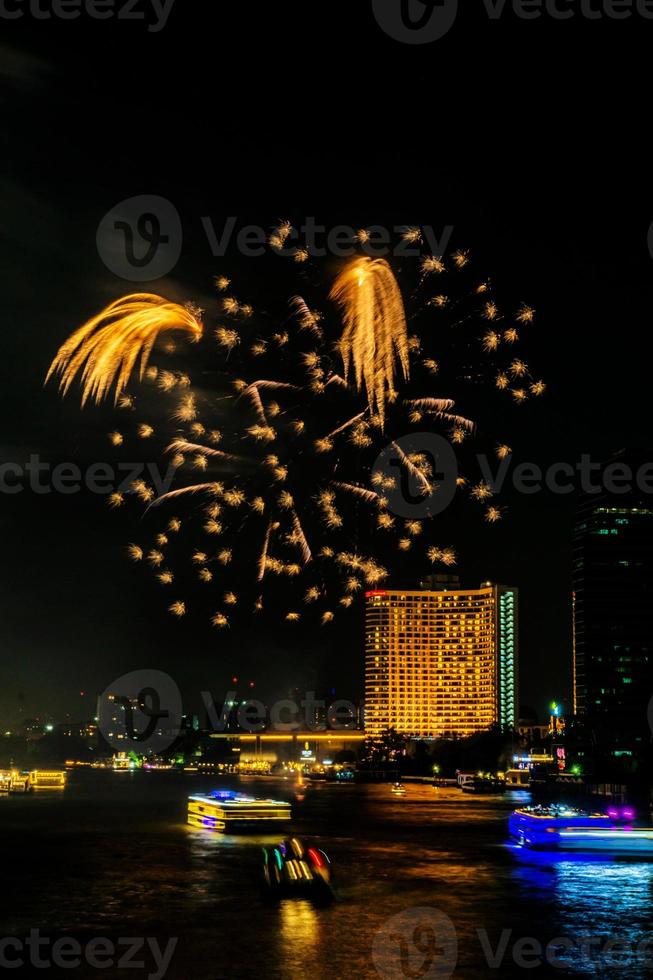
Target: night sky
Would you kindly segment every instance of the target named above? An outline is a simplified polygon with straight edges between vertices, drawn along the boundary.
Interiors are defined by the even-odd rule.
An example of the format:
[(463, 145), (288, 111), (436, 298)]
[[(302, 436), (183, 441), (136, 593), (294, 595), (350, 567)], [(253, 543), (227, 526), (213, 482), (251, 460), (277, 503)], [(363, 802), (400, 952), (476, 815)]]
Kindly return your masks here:
[[(524, 414), (511, 441), (519, 462), (576, 461), (585, 452), (600, 460), (623, 447), (650, 446), (650, 353), (653, 265), (646, 238), (653, 217), (646, 98), (652, 22), (523, 22), (507, 15), (500, 23), (466, 13), (449, 35), (433, 45), (408, 48), (386, 37), (373, 20), (368, 0), (244, 5), (178, 0), (165, 30), (153, 35), (140, 23), (2, 21), (0, 55), (3, 102), (0, 250), (3, 275), (2, 461), (24, 462), (33, 452), (51, 462), (112, 459), (105, 435), (112, 423), (43, 387), (44, 374), (59, 344), (80, 322), (131, 288), (108, 270), (95, 249), (97, 223), (119, 200), (139, 194), (160, 194), (172, 201), (182, 217), (185, 247), (173, 273), (145, 288), (202, 304), (222, 267), (207, 247), (199, 216), (270, 226), (280, 217), (300, 224), (308, 214), (323, 224), (454, 225), (451, 248), (470, 248), (477, 266), (506, 293), (537, 308), (537, 325), (529, 341), (529, 357), (550, 386), (545, 400)], [(220, 634), (190, 617), (177, 623), (164, 614), (159, 592), (123, 556), (129, 531), (98, 496), (24, 492), (1, 496), (0, 724), (39, 714), (77, 719), (94, 714), (94, 696), (122, 672), (148, 666), (170, 671), (193, 706), (200, 688), (222, 693), (232, 675), (255, 680), (262, 697), (282, 696), (292, 687), (336, 689), (342, 698), (362, 695), (362, 617), (351, 614), (329, 633), (256, 627)], [(552, 697), (569, 703), (571, 680), (571, 538), (575, 498), (543, 494), (503, 498), (510, 509), (498, 529), (479, 524), (461, 533), (459, 574), (468, 585), (488, 578), (518, 585), (521, 591), (522, 702), (541, 711)], [(257, 259), (228, 256), (230, 272), (267, 284)]]

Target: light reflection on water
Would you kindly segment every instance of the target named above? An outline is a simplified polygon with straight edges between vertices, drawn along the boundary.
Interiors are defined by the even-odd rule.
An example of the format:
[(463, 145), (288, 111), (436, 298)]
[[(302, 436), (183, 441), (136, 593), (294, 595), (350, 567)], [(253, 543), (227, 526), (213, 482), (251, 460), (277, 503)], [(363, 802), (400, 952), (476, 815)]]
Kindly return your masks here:
[[(519, 892), (546, 900), (549, 895), (554, 897), (558, 935), (574, 939), (574, 946), (559, 957), (570, 969), (578, 973), (632, 976), (649, 976), (653, 962), (653, 923), (651, 912), (653, 901), (653, 863), (595, 855), (569, 857), (552, 854), (534, 854), (515, 849), (517, 860), (515, 877)], [(624, 941), (622, 947), (612, 954), (606, 944), (617, 939)], [(650, 944), (650, 952), (638, 947), (643, 943)], [(593, 939), (590, 947), (586, 944), (589, 938)]]
[[(653, 864), (555, 859), (533, 855), (526, 862), (505, 845), (507, 816), (524, 798), (524, 793), (488, 798), (467, 797), (456, 791), (411, 784), (405, 798), (393, 797), (387, 786), (308, 785), (294, 807), (293, 833), (322, 845), (333, 861), (338, 902), (326, 909), (295, 899), (272, 907), (261, 903), (258, 878), (261, 845), (274, 842), (276, 837), (213, 836), (185, 826), (187, 794), (212, 788), (212, 782), (198, 775), (153, 772), (130, 775), (91, 772), (74, 774), (65, 793), (51, 796), (0, 798), (0, 844), (3, 875), (3, 935), (23, 935), (34, 927), (82, 937), (124, 935), (179, 936), (179, 945), (168, 976), (173, 980), (216, 980), (257, 976), (289, 980), (378, 977), (371, 955), (373, 937), (390, 917), (415, 906), (434, 906), (452, 919), (458, 936), (457, 978), (525, 976), (512, 957), (514, 941), (531, 936), (545, 944), (557, 936), (622, 935), (635, 941), (653, 934), (650, 913), (653, 884)], [(477, 930), (486, 930), (488, 944), (495, 949), (506, 929), (511, 934), (505, 957), (496, 970), (488, 967)], [(563, 967), (533, 970), (536, 975), (574, 976), (587, 974), (587, 966), (573, 951), (565, 955)], [(291, 784), (248, 781), (247, 792), (292, 799)], [(632, 963), (625, 973), (619, 966), (594, 972), (636, 980), (650, 975), (646, 964)], [(102, 976), (129, 980), (131, 971), (119, 970)]]

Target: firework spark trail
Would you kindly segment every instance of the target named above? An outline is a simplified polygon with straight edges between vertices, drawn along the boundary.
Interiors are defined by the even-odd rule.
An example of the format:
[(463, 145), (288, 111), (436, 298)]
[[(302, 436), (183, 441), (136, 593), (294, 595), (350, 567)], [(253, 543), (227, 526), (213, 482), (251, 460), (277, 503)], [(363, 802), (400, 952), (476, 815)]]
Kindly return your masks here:
[(398, 285), (386, 260), (364, 257), (352, 261), (337, 278), (329, 295), (341, 308), (344, 328), (339, 345), (344, 367), (344, 377), (347, 382), (352, 366), (358, 390), (365, 386), (371, 414), (377, 413), (384, 421), (387, 397), (394, 392), (398, 361), (404, 381), (408, 380), (410, 372), (407, 330), (403, 301)]
[[(408, 337), (402, 293), (387, 262), (360, 257), (346, 265), (328, 293), (343, 317), (337, 325), (296, 295), (276, 321), (226, 292), (231, 283), (223, 276), (215, 280), (222, 297), (218, 324), (204, 334), (198, 311), (148, 294), (135, 294), (111, 304), (63, 343), (47, 375), (58, 375), (64, 396), (78, 375), (82, 383), (82, 402), (104, 400), (115, 386), (115, 400), (122, 411), (120, 430), (108, 435), (114, 446), (126, 448), (132, 438), (162, 443), (163, 452), (170, 455), (179, 485), (158, 496), (143, 480), (108, 497), (109, 506), (120, 510), (135, 499), (153, 516), (171, 503), (186, 504), (184, 522), (168, 514), (158, 534), (144, 530), (145, 540), (128, 548), (129, 558), (148, 567), (161, 587), (190, 580), (194, 591), (214, 596), (210, 622), (222, 629), (248, 608), (245, 581), (251, 577), (255, 612), (264, 609), (264, 591), (279, 592), (278, 612), (290, 624), (305, 618), (296, 610), (299, 603), (315, 609), (323, 624), (332, 623), (338, 609), (348, 609), (365, 584), (374, 587), (391, 575), (377, 557), (381, 536), (415, 564), (417, 547), (430, 562), (451, 566), (457, 559), (452, 548), (435, 545), (421, 521), (401, 521), (389, 513), (386, 493), (396, 486), (396, 478), (374, 471), (374, 460), (388, 445), (425, 498), (434, 491), (432, 467), (423, 453), (405, 453), (396, 440), (416, 425), (442, 426), (454, 445), (476, 435), (476, 422), (453, 411), (457, 404), (437, 391), (449, 365), (441, 345), (442, 331), (422, 330)], [(545, 392), (544, 382), (533, 380), (526, 362), (514, 354), (518, 333), (488, 294), (488, 283), (475, 281), (469, 311), (462, 311), (462, 300), (443, 293), (423, 303), (415, 298), (421, 317), (447, 316), (450, 330), (468, 330), (464, 350), (476, 343), (479, 357), (489, 363), (491, 387), (518, 405)], [(169, 330), (178, 330), (192, 342), (202, 338), (212, 360), (221, 358), (213, 386), (198, 390), (184, 371), (147, 364), (156, 341)], [(479, 506), (488, 525), (502, 519), (502, 509), (489, 503), (487, 487), (459, 476), (456, 487)], [(129, 421), (129, 413), (151, 396), (173, 401), (163, 421)], [(425, 255), (421, 262), (420, 290), (450, 274), (449, 262)], [(201, 600), (181, 595), (166, 608), (180, 619)], [(527, 329), (535, 312), (523, 305), (512, 318)], [(360, 535), (370, 535), (370, 556), (351, 548)], [(455, 276), (467, 267), (470, 258), (461, 252), (452, 257)], [(142, 383), (136, 396), (124, 390), (132, 374)], [(492, 443), (500, 459), (512, 453), (504, 442)], [(203, 482), (194, 482), (191, 470), (209, 471)], [(334, 370), (334, 355), (341, 358), (345, 377)], [(157, 344), (164, 355), (174, 353), (167, 342)], [(488, 344), (488, 323), (494, 335)]]
[(379, 503), (379, 495), (373, 491), (354, 485), (337, 481), (333, 481), (332, 486), (350, 493), (357, 496), (365, 502), (374, 505)]
[(329, 433), (325, 438), (330, 440), (335, 436), (346, 430), (364, 418), (367, 414), (367, 410), (360, 413), (347, 421)]
[(268, 520), (268, 522), (262, 548), (258, 564), (258, 581), (262, 582), (265, 575), (266, 568), (268, 557), (268, 553), (270, 538), (272, 530), (272, 522)]
[(216, 459), (220, 459), (232, 462), (237, 462), (242, 460), (242, 458), (230, 453), (219, 450), (200, 444), (189, 442), (180, 438), (175, 438), (166, 449), (166, 452), (175, 452), (186, 453), (193, 452), (208, 456)]
[(412, 476), (419, 486), (423, 496), (429, 496), (433, 491), (433, 487), (421, 471), (397, 443), (393, 441), (390, 446), (397, 455), (399, 461), (409, 475)]
[(81, 327), (62, 345), (46, 376), (46, 382), (54, 375), (60, 375), (60, 388), (63, 395), (67, 393), (76, 376), (81, 370), (83, 387), (82, 406), (90, 397), (97, 402), (103, 401), (115, 380), (115, 399), (117, 403), (130, 378), (136, 362), (140, 359), (139, 377), (142, 378), (153, 346), (158, 336), (164, 331), (179, 330), (198, 341), (203, 333), (198, 311), (183, 307), (153, 294), (131, 294), (112, 303)]

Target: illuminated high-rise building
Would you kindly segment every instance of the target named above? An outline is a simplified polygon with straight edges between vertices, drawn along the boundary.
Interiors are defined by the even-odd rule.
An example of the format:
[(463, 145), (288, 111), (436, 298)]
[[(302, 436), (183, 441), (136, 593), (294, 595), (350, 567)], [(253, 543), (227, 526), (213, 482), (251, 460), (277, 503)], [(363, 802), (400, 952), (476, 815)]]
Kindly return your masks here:
[(479, 590), (436, 584), (427, 590), (375, 590), (367, 593), (366, 632), (365, 729), (372, 735), (391, 729), (415, 737), (441, 737), (464, 736), (488, 729), (495, 724), (514, 727), (518, 719), (517, 695), (518, 635), (518, 589), (486, 582)]
[(604, 466), (604, 480), (610, 466), (626, 467), (631, 476), (631, 489), (587, 495), (580, 502), (575, 528), (573, 581), (574, 597), (574, 711), (585, 718), (599, 736), (618, 743), (620, 736), (648, 741), (650, 732), (646, 710), (653, 691), (653, 497), (637, 487), (636, 474), (646, 464), (651, 472), (651, 453), (625, 452)]

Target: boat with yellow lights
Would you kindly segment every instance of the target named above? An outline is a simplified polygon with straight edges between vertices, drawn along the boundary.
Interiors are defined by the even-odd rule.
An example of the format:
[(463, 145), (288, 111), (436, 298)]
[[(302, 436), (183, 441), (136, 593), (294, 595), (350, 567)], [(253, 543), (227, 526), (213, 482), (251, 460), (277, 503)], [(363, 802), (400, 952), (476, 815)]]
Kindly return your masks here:
[(18, 770), (11, 770), (11, 778), (9, 791), (12, 793), (28, 793), (32, 788), (30, 784), (30, 773)]
[(254, 798), (236, 792), (225, 790), (219, 790), (206, 795), (191, 795), (188, 801), (188, 825), (211, 832), (234, 833), (253, 830), (258, 831), (289, 821), (291, 817), (291, 807), (289, 802)]
[(29, 785), (31, 789), (64, 789), (66, 782), (66, 775), (65, 771), (55, 770), (34, 770), (29, 773)]

